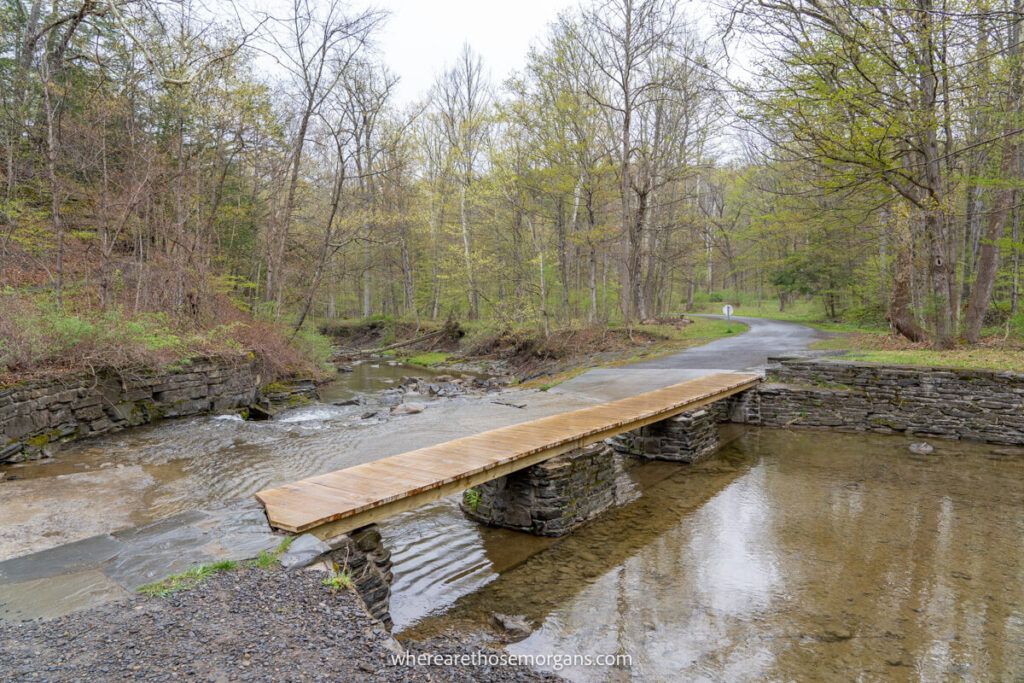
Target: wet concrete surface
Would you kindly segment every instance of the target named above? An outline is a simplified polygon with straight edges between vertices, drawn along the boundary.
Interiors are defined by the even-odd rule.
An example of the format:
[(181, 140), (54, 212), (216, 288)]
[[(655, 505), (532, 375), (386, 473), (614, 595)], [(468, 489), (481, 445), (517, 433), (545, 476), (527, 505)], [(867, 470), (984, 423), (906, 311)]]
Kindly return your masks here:
[(828, 334), (799, 324), (756, 318), (736, 317), (732, 318), (748, 326), (747, 331), (673, 354), (620, 367), (591, 369), (551, 390), (565, 394), (578, 394), (598, 400), (612, 400), (626, 397), (715, 372), (734, 371), (760, 371), (766, 366), (768, 357), (810, 354), (809, 347), (813, 342), (826, 338)]

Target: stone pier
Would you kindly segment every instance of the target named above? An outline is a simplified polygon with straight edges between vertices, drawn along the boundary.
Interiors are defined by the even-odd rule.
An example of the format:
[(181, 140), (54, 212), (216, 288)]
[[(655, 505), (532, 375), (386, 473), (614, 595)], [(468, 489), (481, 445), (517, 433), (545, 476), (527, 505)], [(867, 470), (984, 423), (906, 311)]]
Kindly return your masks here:
[(393, 624), (389, 611), (391, 586), (393, 579), (391, 554), (384, 544), (377, 526), (373, 524), (329, 540), (327, 544), (333, 549), (327, 554), (327, 559), (333, 564), (336, 572), (344, 572), (351, 580), (353, 589), (361, 599), (370, 615), (377, 619), (389, 630)]
[(571, 451), (520, 471), (478, 486), (463, 497), (462, 509), (468, 517), (484, 524), (514, 529), (542, 536), (563, 536), (614, 505), (617, 473), (614, 450), (603, 442)]
[(701, 409), (676, 416), (609, 439), (614, 449), (621, 453), (644, 458), (692, 463), (710, 458), (719, 447), (717, 420), (714, 410)]

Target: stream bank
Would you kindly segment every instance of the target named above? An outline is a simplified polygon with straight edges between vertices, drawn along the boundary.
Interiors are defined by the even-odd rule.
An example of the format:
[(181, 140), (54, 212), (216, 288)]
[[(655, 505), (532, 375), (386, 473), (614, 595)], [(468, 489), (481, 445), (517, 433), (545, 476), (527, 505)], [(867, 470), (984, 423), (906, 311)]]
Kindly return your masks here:
[(323, 585), (322, 574), (244, 568), (217, 574), (196, 587), (164, 598), (138, 597), (45, 622), (0, 625), (0, 679), (11, 681), (29, 680), (66, 681), (164, 681), (176, 679), (270, 681), (293, 680), (352, 680), (385, 682), (454, 681), (556, 681), (556, 677), (515, 666), (414, 666), (397, 659), (405, 655), (430, 654), (454, 660), (498, 653), (463, 640), (441, 637), (420, 643), (400, 644), (366, 613), (352, 591), (335, 591)]
[(535, 327), (510, 325), (487, 326), (481, 323), (428, 322), (412, 323), (383, 318), (337, 321), (321, 326), (321, 333), (332, 338), (337, 345), (335, 361), (344, 364), (354, 359), (367, 357), (367, 351), (373, 351), (377, 358), (390, 358), (447, 372), (466, 373), (488, 376), (507, 384), (546, 388), (590, 368), (654, 358), (719, 339), (740, 334), (748, 328), (743, 322), (678, 316), (655, 319), (628, 328), (620, 325), (583, 325), (554, 330), (546, 336)]
[(319, 399), (316, 383), (309, 379), (288, 379), (270, 382), (255, 359), (249, 356), (220, 356), (188, 359), (160, 368), (100, 368), (88, 373), (81, 372), (26, 379), (0, 388), (0, 465), (50, 458), (65, 444), (154, 423), (164, 419), (208, 414), (269, 415), (278, 408), (305, 404)]

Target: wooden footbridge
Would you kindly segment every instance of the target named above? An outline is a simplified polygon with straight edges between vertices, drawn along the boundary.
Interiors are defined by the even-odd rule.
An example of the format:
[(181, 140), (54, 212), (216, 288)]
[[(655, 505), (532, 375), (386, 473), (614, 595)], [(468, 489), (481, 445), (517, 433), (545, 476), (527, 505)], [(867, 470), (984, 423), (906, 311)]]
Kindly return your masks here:
[(525, 468), (574, 449), (690, 411), (751, 388), (761, 380), (757, 374), (717, 373), (624, 399), (493, 430), (309, 478), (255, 494), (265, 508), (271, 527), (295, 533), (309, 531), (323, 538), (332, 537)]

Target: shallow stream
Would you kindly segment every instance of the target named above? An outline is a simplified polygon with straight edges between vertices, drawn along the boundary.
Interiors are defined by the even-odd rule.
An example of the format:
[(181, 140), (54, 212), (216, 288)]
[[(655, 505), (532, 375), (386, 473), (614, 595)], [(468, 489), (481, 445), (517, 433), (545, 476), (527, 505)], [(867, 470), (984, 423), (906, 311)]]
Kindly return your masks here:
[[(443, 633), (489, 634), (492, 612), (525, 616), (535, 629), (527, 639), (506, 645), (511, 653), (531, 655), (630, 655), (631, 667), (573, 666), (559, 672), (574, 680), (673, 680), (914, 679), (1018, 680), (1024, 672), (1024, 450), (936, 440), (934, 455), (912, 455), (906, 438), (728, 427), (730, 440), (715, 459), (695, 466), (651, 462), (628, 470), (636, 498), (560, 540), (477, 526), (460, 515), (457, 499), (447, 499), (388, 520), (381, 528), (396, 563), (391, 609), (399, 638), (423, 638)], [(436, 400), (421, 414), (384, 419), (364, 418), (368, 406), (320, 404), (292, 410), (266, 423), (211, 417), (172, 421), (70, 446), (52, 461), (7, 468), (17, 479), (0, 483), (0, 560), (249, 496), (261, 488), (514, 422), (581, 407), (590, 400), (563, 393), (521, 392), (512, 406), (491, 395)], [(324, 399), (340, 402), (389, 387), (411, 369), (367, 364), (325, 390)], [(28, 602), (42, 614), (43, 591)], [(174, 551), (173, 530), (165, 549)]]
[(525, 616), (537, 629), (526, 639), (506, 648), (519, 655), (631, 655), (632, 667), (568, 667), (559, 672), (572, 680), (848, 680), (853, 679), (1020, 680), (1024, 666), (1024, 450), (939, 441), (932, 456), (911, 455), (904, 438), (752, 428), (724, 447), (717, 458), (692, 467), (654, 462), (630, 470), (643, 495), (561, 540), (542, 539), (468, 523), (450, 500), (391, 521), (383, 532), (393, 546), (396, 578), (391, 608), (400, 637), (421, 638), (451, 631), (473, 634), (487, 629), (492, 612)]

